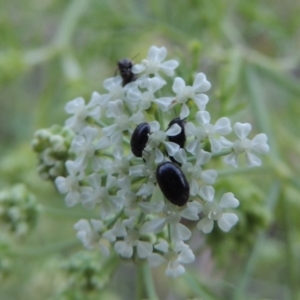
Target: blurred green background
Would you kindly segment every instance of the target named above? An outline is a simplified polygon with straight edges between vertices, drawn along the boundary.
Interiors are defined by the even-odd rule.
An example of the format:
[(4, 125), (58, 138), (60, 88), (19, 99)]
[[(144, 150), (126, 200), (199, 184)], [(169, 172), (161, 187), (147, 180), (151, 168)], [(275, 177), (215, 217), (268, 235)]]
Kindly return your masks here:
[(71, 276), (60, 266), (82, 247), (77, 241), (72, 226), (78, 219), (89, 215), (80, 208), (66, 209), (62, 197), (58, 195), (51, 183), (42, 181), (36, 173), (37, 158), (29, 146), (35, 130), (57, 124), (63, 124), (66, 117), (64, 110), (66, 102), (82, 95), (87, 101), (93, 91), (104, 92), (102, 83), (105, 78), (114, 76), (118, 60), (125, 57), (132, 58), (138, 62), (146, 55), (150, 45), (167, 46), (169, 58), (177, 58), (181, 63), (176, 73), (190, 83), (195, 73), (201, 71), (206, 74), (213, 87), (209, 93), (210, 101), (208, 108), (215, 119), (227, 115), (232, 121), (251, 122), (255, 133), (266, 132), (272, 152), (264, 160), (264, 167), (249, 170), (228, 168), (221, 172), (217, 185), (229, 187), (241, 202), (240, 224), (225, 236), (217, 232), (207, 238), (206, 246), (199, 246), (199, 258), (185, 277), (173, 280), (165, 279), (163, 269), (153, 271), (160, 299), (287, 299), (300, 300), (300, 190), (299, 167), (300, 143), (298, 138), (300, 130), (300, 2), (295, 0), (284, 1), (202, 0), (121, 0), (100, 1), (76, 0), (12, 1), (0, 0), (0, 190), (22, 182), (34, 194), (41, 208), (36, 227), (28, 236), (21, 238), (0, 230), (0, 299), (132, 299), (135, 282), (127, 278), (129, 273), (136, 276), (131, 264), (124, 264), (114, 273), (112, 282), (97, 295), (81, 298), (59, 296), (59, 292)]

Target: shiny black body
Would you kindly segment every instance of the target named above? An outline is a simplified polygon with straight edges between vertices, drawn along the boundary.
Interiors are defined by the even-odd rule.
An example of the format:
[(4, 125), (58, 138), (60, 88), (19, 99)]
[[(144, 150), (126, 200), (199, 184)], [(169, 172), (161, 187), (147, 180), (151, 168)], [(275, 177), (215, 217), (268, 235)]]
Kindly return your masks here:
[(121, 76), (123, 80), (122, 82), (122, 86), (124, 86), (127, 84), (136, 80), (136, 76), (132, 71), (133, 64), (131, 60), (125, 58), (119, 61), (118, 62), (118, 69)]
[(148, 142), (150, 130), (150, 126), (149, 124), (145, 122), (138, 125), (134, 131), (130, 140), (131, 150), (134, 155), (138, 157), (142, 157), (143, 151), (146, 146), (147, 142)]
[(171, 162), (164, 162), (159, 164), (156, 170), (156, 176), (157, 182), (162, 192), (167, 199), (173, 204), (178, 206), (182, 206), (187, 203), (189, 198), (190, 188), (188, 183), (184, 174), (179, 167)]
[[(174, 136), (168, 136), (168, 140), (177, 144), (181, 147), (179, 148), (184, 148), (184, 145), (186, 141), (185, 128), (184, 129), (185, 123), (186, 122), (178, 117), (176, 118), (175, 118), (169, 123), (168, 128), (169, 129), (173, 124), (177, 124), (181, 127), (181, 131), (178, 135)], [(173, 162), (176, 162), (180, 165), (171, 155), (170, 158)]]

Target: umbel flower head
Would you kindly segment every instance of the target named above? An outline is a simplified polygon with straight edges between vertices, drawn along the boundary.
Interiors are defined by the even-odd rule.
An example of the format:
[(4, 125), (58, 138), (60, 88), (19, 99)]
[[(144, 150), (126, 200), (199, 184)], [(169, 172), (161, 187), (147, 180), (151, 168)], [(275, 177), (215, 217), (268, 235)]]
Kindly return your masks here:
[(236, 124), (233, 129), (240, 141), (232, 142), (225, 138), (232, 130), (229, 118), (225, 117), (213, 120), (206, 109), (209, 99), (207, 93), (212, 86), (203, 72), (196, 74), (192, 85), (188, 85), (183, 78), (175, 77), (169, 89), (165, 89), (167, 83), (165, 76), (172, 77), (179, 64), (176, 60), (166, 60), (167, 52), (165, 47), (152, 46), (149, 50), (147, 58), (132, 66), (132, 76), (124, 75), (106, 79), (103, 85), (105, 90), (102, 94), (94, 91), (89, 102), (85, 103), (84, 98), (77, 98), (66, 104), (66, 112), (70, 115), (64, 126), (74, 134), (69, 148), (73, 156), (66, 160), (65, 164), (67, 175), (57, 176), (55, 180), (56, 186), (60, 193), (65, 194), (66, 205), (70, 207), (79, 204), (98, 213), (98, 217), (90, 220), (81, 219), (74, 226), (78, 238), (87, 249), (100, 248), (106, 256), (114, 251), (120, 256), (126, 259), (148, 260), (150, 265), (154, 267), (165, 263), (167, 276), (176, 277), (186, 272), (184, 265), (193, 262), (196, 257), (187, 243), (194, 233), (181, 221), (186, 219), (197, 224), (197, 228), (202, 232), (207, 233), (211, 232), (216, 221), (221, 230), (228, 232), (239, 220), (232, 210), (238, 206), (239, 202), (230, 191), (221, 196), (220, 201), (215, 201), (213, 185), (217, 178), (217, 171), (207, 166), (214, 157), (227, 154), (226, 163), (236, 166), (237, 157), (245, 152), (248, 165), (255, 166), (260, 165), (260, 160), (251, 153), (266, 154), (268, 150), (266, 135), (262, 134), (252, 140), (248, 140), (249, 126)]

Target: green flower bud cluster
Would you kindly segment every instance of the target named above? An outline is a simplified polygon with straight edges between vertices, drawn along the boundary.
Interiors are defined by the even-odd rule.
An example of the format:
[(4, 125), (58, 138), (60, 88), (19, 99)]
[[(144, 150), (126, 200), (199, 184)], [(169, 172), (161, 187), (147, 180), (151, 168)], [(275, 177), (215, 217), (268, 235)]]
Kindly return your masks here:
[(48, 129), (42, 129), (35, 132), (34, 138), (31, 143), (33, 149), (38, 155), (39, 160), (37, 169), (40, 176), (45, 180), (49, 180), (53, 181), (59, 176), (64, 176), (67, 174), (65, 166), (66, 161), (72, 157), (69, 150), (72, 139), (74, 135), (71, 130), (65, 127), (58, 125), (54, 125)]
[(9, 188), (4, 189), (0, 191), (0, 217), (1, 231), (13, 232), (17, 236), (23, 236), (29, 233), (29, 232), (35, 225), (37, 220), (38, 214), (38, 206), (34, 195), (30, 193), (25, 185), (21, 184), (17, 184)]
[(99, 294), (108, 283), (109, 279), (109, 273), (108, 269), (103, 267), (99, 261), (102, 258), (99, 258), (99, 252), (95, 251), (82, 251), (75, 254), (62, 264), (62, 268), (65, 272), (68, 278), (67, 285), (61, 295), (62, 296), (69, 296), (65, 299), (87, 299), (86, 297), (93, 299), (93, 295), (98, 297), (94, 299), (100, 299)]

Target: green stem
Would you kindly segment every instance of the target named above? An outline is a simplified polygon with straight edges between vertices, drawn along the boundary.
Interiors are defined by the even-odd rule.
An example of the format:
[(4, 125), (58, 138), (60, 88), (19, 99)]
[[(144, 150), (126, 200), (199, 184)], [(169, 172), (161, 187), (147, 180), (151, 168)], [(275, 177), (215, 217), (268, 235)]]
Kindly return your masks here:
[(230, 175), (231, 176), (243, 174), (259, 174), (264, 173), (271, 172), (274, 170), (270, 167), (258, 167), (254, 168), (244, 168), (234, 169), (220, 170), (218, 171), (217, 169), (218, 177), (225, 177)]
[[(283, 219), (283, 223), (285, 228), (284, 233), (285, 231), (286, 244), (285, 242), (286, 252), (286, 256), (288, 272), (288, 276), (289, 284), (291, 291), (291, 300), (295, 300), (299, 299), (300, 294), (299, 285), (299, 276), (297, 260), (297, 256), (294, 250), (294, 238), (295, 234), (294, 231), (294, 227), (292, 223), (291, 216), (292, 214), (290, 204), (286, 201), (281, 201), (282, 207)], [(283, 196), (283, 200), (287, 198)]]
[(78, 22), (80, 18), (83, 14), (87, 8), (87, 7), (90, 2), (89, 0), (73, 0), (69, 5), (65, 12), (61, 22), (55, 38), (53, 44), (60, 48), (64, 48), (68, 46), (70, 44), (73, 33), (75, 30)]
[(115, 223), (120, 217), (123, 213), (123, 208), (115, 217), (106, 224), (106, 227), (109, 228), (115, 224)]
[(66, 48), (70, 45), (71, 39), (80, 18), (85, 11), (90, 1), (88, 0), (73, 0), (70, 4), (66, 10), (61, 22), (58, 28), (57, 33), (52, 43), (49, 45), (25, 52), (24, 59), (26, 64), (31, 67), (49, 60), (56, 56), (57, 56), (64, 52)]
[(232, 151), (232, 149), (227, 149), (229, 150), (225, 150), (217, 153), (212, 153), (212, 157), (217, 157), (227, 155), (231, 153)]
[(139, 293), (137, 300), (146, 298), (143, 294), (145, 291), (146, 297), (147, 295), (146, 299), (149, 300), (157, 300), (159, 299), (156, 293), (150, 266), (149, 265), (148, 261), (143, 261), (138, 264), (138, 276), (140, 277), (141, 281), (142, 282), (138, 282), (140, 286), (137, 286), (137, 290)]
[[(265, 231), (260, 231), (257, 235), (255, 243), (252, 250), (246, 263), (243, 271), (237, 283), (237, 287), (233, 296), (233, 300), (239, 300), (245, 298), (245, 291), (250, 280), (259, 256), (261, 247), (263, 245), (265, 238)], [(267, 205), (271, 213), (274, 209), (274, 208), (280, 197), (280, 181), (275, 181), (272, 185), (269, 193)]]

